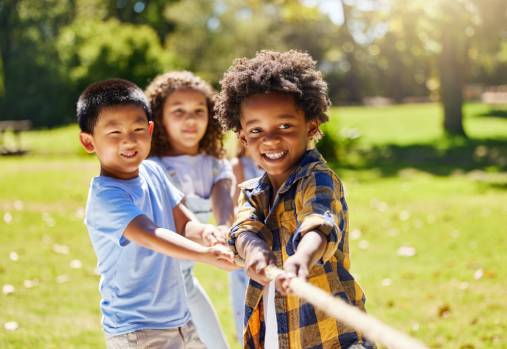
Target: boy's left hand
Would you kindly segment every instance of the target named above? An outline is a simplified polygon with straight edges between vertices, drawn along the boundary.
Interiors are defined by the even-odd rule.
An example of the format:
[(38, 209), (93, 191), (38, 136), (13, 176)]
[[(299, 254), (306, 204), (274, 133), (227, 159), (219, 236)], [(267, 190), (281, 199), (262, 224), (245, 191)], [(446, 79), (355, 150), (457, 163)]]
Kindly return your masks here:
[(227, 234), (227, 226), (217, 226), (209, 224), (206, 224), (204, 229), (202, 233), (202, 239), (205, 245), (209, 246), (213, 246), (219, 244), (227, 245), (226, 233)]
[(285, 262), (283, 268), (285, 272), (276, 278), (276, 286), (279, 292), (284, 295), (287, 295), (291, 293), (289, 286), (291, 280), (295, 277), (297, 277), (305, 281), (307, 280), (309, 274), (311, 258), (302, 253), (298, 254), (297, 252), (288, 258)]

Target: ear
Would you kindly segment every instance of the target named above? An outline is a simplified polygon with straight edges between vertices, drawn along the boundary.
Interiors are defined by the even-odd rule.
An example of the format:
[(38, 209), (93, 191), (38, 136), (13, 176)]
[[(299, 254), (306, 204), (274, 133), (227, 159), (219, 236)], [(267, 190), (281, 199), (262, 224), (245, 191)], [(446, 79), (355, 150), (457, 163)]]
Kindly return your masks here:
[(318, 120), (315, 119), (308, 121), (307, 127), (308, 125), (308, 135), (309, 137), (313, 137), (319, 130), (319, 124)]
[(247, 142), (246, 137), (243, 130), (240, 130), (238, 133), (238, 137), (242, 145), (245, 147), (247, 146)]
[(148, 130), (150, 135), (154, 134), (153, 133), (154, 127), (154, 123), (153, 121), (149, 121), (148, 125), (149, 123)]
[(81, 131), (79, 136), (81, 145), (82, 145), (86, 152), (90, 153), (94, 153), (95, 149), (94, 150), (93, 137), (91, 134), (83, 132), (82, 133)]

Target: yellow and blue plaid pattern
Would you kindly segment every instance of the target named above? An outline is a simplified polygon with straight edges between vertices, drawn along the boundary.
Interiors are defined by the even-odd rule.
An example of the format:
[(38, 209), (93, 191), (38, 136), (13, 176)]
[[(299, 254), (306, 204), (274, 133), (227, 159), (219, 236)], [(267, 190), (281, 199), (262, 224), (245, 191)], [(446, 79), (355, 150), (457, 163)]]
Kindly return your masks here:
[[(229, 237), (229, 243), (234, 247), (238, 236), (247, 231), (256, 233), (264, 240), (275, 255), (276, 265), (281, 268), (285, 260), (294, 253), (303, 235), (315, 229), (327, 236), (328, 241), (322, 260), (311, 269), (308, 282), (364, 310), (365, 298), (363, 292), (349, 271), (350, 265), (348, 243), (348, 211), (342, 184), (334, 172), (326, 165), (325, 161), (317, 150), (310, 150), (305, 153), (300, 163), (278, 191), (271, 206), (272, 188), (266, 174), (262, 177), (245, 182), (240, 186), (242, 190), (239, 201), (239, 209)], [(286, 296), (276, 293), (275, 302), (280, 348), (323, 348), (347, 348), (354, 343), (362, 343), (366, 347), (373, 347), (356, 332), (316, 309), (310, 304), (295, 296)], [(263, 286), (251, 279), (247, 292), (245, 302), (245, 317), (244, 348), (263, 349), (265, 331), (262, 298)]]

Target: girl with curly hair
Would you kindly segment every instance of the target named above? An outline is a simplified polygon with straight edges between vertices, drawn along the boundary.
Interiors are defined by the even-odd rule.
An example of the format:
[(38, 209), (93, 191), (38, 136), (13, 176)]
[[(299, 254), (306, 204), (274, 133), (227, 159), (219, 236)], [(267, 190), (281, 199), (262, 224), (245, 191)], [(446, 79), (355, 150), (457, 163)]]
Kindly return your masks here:
[[(201, 223), (208, 223), (213, 213), (217, 225), (221, 226), (223, 234), (212, 238), (208, 244), (225, 243), (226, 226), (230, 225), (233, 215), (233, 206), (231, 194), (234, 183), (234, 177), (231, 166), (224, 157), (223, 140), (224, 132), (219, 122), (213, 115), (214, 91), (208, 83), (188, 71), (176, 71), (159, 75), (150, 83), (145, 92), (151, 107), (155, 126), (153, 134), (150, 158), (163, 167), (170, 181), (185, 194), (184, 203)], [(209, 298), (192, 272), (194, 262), (182, 261), (181, 266), (190, 312), (200, 338), (208, 348), (228, 348), (227, 344), (216, 313)]]

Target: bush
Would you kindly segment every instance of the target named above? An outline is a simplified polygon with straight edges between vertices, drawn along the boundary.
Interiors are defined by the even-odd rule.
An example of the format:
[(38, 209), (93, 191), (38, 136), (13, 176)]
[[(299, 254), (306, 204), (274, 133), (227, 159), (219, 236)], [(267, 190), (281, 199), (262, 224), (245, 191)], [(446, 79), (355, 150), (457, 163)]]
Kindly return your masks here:
[(110, 78), (122, 78), (133, 81), (142, 88), (156, 75), (164, 71), (175, 68), (173, 55), (162, 47), (155, 31), (147, 25), (135, 25), (122, 23), (114, 19), (103, 22), (96, 21), (76, 22), (68, 27), (63, 29), (57, 43), (58, 52), (63, 63), (67, 68), (70, 85), (76, 87), (76, 95), (89, 84), (95, 81)]
[(336, 125), (329, 123), (321, 126), (323, 136), (317, 144), (317, 148), (328, 162), (339, 163), (343, 164), (348, 163), (353, 154), (356, 150), (357, 144), (360, 137), (358, 129), (346, 128), (338, 132)]

